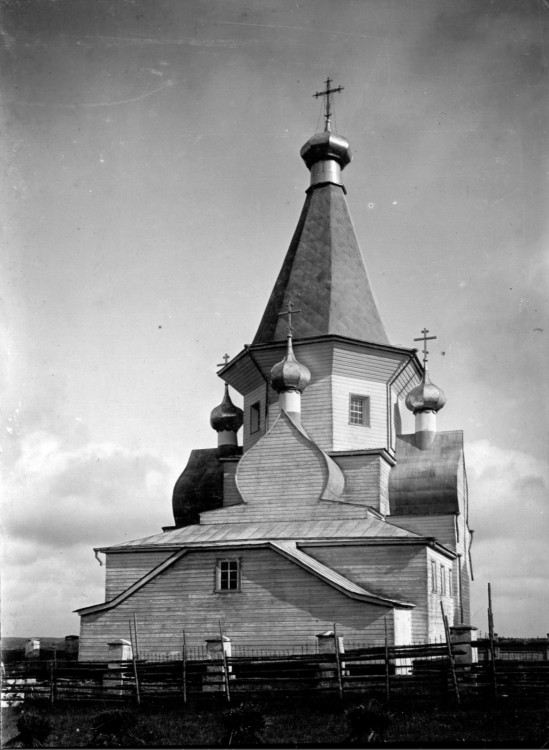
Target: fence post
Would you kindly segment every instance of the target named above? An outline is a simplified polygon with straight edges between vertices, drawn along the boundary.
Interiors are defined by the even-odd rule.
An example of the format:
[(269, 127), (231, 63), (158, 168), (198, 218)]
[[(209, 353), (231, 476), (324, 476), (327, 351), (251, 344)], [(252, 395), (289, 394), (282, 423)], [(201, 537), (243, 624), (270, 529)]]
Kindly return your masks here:
[(387, 620), (385, 615), (384, 619), (385, 635), (385, 651), (384, 655), (385, 665), (385, 681), (386, 699), (388, 705), (390, 702), (390, 671), (389, 648), (388, 641)]
[(140, 705), (141, 700), (137, 662), (137, 635), (135, 613), (133, 616), (133, 622), (135, 629), (135, 633), (132, 629), (132, 620), (129, 620), (130, 637), (132, 648), (132, 661), (135, 684), (135, 693), (137, 705)]
[(337, 635), (336, 624), (334, 621), (333, 625), (334, 639), (334, 647), (336, 666), (337, 677), (339, 697), (343, 701), (343, 687), (342, 672), (340, 656), (340, 643)]
[(56, 651), (54, 648), (53, 658), (50, 663), (50, 705), (54, 704), (56, 697)]
[(449, 659), (454, 692), (457, 704), (460, 705), (460, 695), (455, 668), (455, 664), (450, 637), (448, 622), (444, 609), (442, 601), (440, 603), (446, 639), (447, 650)]
[(493, 616), (491, 592), (491, 583), (488, 583), (488, 618), (489, 634), (490, 654), (492, 689), (493, 697), (497, 698), (497, 688), (496, 663), (496, 651), (494, 641), (494, 633)]
[(219, 624), (219, 628), (221, 644), (221, 650), (223, 662), (223, 667), (225, 688), (227, 700), (227, 703), (230, 703), (230, 697), (229, 674), (227, 658), (225, 647), (225, 643), (220, 619)]
[(186, 637), (185, 630), (183, 630), (182, 637), (182, 670), (183, 692), (183, 703), (186, 704), (187, 700), (187, 688), (186, 661), (187, 657), (186, 650)]

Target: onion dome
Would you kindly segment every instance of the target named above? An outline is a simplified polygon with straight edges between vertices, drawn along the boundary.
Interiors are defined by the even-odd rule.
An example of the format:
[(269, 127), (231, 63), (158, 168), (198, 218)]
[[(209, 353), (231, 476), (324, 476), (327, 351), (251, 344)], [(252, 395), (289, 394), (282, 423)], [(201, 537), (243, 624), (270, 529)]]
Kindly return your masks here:
[(405, 400), (406, 407), (415, 414), (420, 412), (431, 411), (437, 412), (446, 404), (446, 397), (443, 391), (437, 386), (430, 381), (427, 367), (425, 367), (422, 382), (408, 393)]
[(228, 431), (232, 431), (237, 432), (243, 424), (243, 410), (234, 405), (229, 395), (228, 386), (226, 382), (224, 397), (222, 403), (213, 409), (210, 416), (210, 423), (212, 428), (217, 432)]
[(342, 170), (350, 163), (352, 156), (349, 143), (344, 137), (329, 131), (325, 131), (313, 135), (300, 150), (300, 154), (306, 165), (310, 169), (316, 162), (324, 160), (334, 160), (339, 163)]
[(273, 389), (279, 393), (287, 391), (295, 391), (302, 393), (305, 389), (310, 381), (311, 375), (309, 370), (306, 366), (299, 363), (294, 354), (292, 343), (292, 337), (288, 335), (288, 346), (287, 353), (283, 360), (272, 367), (270, 376)]

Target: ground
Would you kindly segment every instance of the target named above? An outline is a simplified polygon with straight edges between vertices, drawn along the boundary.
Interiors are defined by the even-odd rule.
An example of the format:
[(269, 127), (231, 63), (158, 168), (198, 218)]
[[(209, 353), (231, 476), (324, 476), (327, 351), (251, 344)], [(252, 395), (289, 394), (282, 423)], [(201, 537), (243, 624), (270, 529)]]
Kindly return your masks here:
[[(66, 704), (59, 704), (51, 708), (46, 705), (32, 707), (29, 711), (49, 716), (52, 731), (44, 743), (46, 747), (142, 746), (147, 747), (170, 746), (227, 746), (232, 733), (231, 744), (238, 745), (238, 725), (245, 725), (238, 710), (229, 717), (226, 705), (161, 706), (147, 705), (138, 709), (121, 706)], [(549, 739), (549, 706), (540, 702), (507, 703), (502, 699), (494, 704), (481, 706), (470, 704), (459, 709), (449, 704), (434, 706), (391, 705), (388, 711), (380, 704), (374, 704), (374, 710), (388, 719), (383, 738), (387, 744), (407, 747), (414, 745), (444, 747), (542, 747)], [(246, 702), (244, 713), (246, 718), (255, 707), (261, 718), (258, 740), (267, 745), (286, 746), (321, 746), (328, 747), (367, 744), (367, 731), (359, 739), (353, 728), (352, 720), (354, 703), (340, 704), (337, 696), (313, 701)], [(2, 709), (3, 728), (2, 737), (4, 747), (18, 734), (17, 723), (21, 708)]]

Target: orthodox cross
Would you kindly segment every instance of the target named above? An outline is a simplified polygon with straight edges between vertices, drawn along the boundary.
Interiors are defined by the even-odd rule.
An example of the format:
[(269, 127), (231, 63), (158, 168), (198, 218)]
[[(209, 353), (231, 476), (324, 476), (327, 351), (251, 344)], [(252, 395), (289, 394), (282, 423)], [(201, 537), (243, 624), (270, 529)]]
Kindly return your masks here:
[(288, 336), (291, 337), (293, 333), (292, 324), (292, 314), (296, 314), (301, 312), (301, 309), (293, 310), (293, 303), (290, 299), (287, 304), (287, 311), (278, 313), (278, 316), (288, 316)]
[(328, 76), (325, 83), (326, 87), (324, 91), (318, 91), (313, 94), (313, 98), (325, 97), (325, 111), (324, 115), (325, 121), (325, 131), (330, 132), (330, 119), (333, 113), (332, 106), (332, 95), (335, 93), (339, 93), (345, 89), (341, 86), (330, 88), (332, 81)]
[(215, 366), (219, 367), (223, 367), (226, 366), (230, 358), (230, 356), (226, 353), (225, 353), (222, 358), (224, 359), (224, 362), (223, 363), (219, 363)]
[(423, 336), (419, 338), (414, 338), (414, 341), (423, 341), (423, 364), (425, 368), (427, 361), (427, 356), (429, 353), (427, 350), (427, 341), (432, 340), (437, 338), (437, 336), (427, 336), (427, 333), (429, 333), (428, 329), (424, 328), (422, 331)]

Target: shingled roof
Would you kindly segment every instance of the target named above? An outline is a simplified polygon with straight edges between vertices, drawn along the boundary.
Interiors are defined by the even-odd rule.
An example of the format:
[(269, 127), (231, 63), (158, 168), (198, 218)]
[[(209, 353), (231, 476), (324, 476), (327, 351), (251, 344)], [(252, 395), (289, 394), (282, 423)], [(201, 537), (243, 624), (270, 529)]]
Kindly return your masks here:
[(286, 339), (288, 322), (278, 314), (286, 310), (287, 301), (292, 300), (302, 311), (292, 319), (294, 338), (333, 334), (380, 344), (389, 343), (379, 314), (350, 216), (342, 186), (329, 183), (310, 187), (297, 228), (252, 344), (263, 344)]

